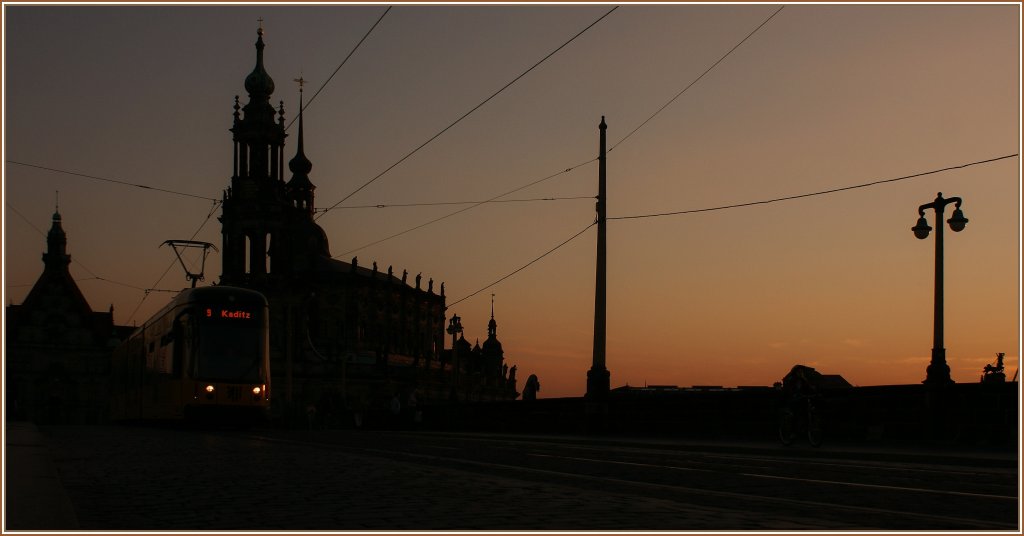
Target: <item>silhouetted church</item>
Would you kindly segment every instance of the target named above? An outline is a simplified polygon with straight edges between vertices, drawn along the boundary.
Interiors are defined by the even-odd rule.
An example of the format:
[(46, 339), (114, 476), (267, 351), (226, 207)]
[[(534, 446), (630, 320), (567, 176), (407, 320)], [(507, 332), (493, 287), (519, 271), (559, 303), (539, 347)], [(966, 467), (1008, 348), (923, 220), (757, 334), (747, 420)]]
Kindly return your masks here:
[[(492, 315), (489, 338), (479, 353), (444, 350), (445, 318), (444, 284), (436, 292), (431, 278), (424, 289), (420, 274), (411, 285), (407, 270), (397, 277), (392, 267), (362, 266), (355, 257), (349, 262), (332, 259), (326, 234), (314, 219), (315, 186), (309, 178), (313, 165), (304, 153), (301, 90), (296, 150), (285, 171), (285, 125), (283, 100), (276, 110), (269, 100), (276, 86), (264, 66), (263, 27), (257, 32), (255, 69), (244, 79), (249, 101), (242, 106), (235, 96), (233, 128), (233, 175), (222, 201), (222, 284), (251, 288), (266, 294), (270, 305), (272, 376), (276, 399), (291, 402), (293, 407), (330, 397), (352, 406), (382, 407), (394, 394), (407, 395), (415, 391), (419, 400), (515, 399), (515, 379), (501, 374), (504, 360)], [(478, 359), (460, 360), (457, 368), (453, 357), (479, 355)]]
[(106, 312), (94, 312), (71, 276), (69, 269), (71, 258), (66, 252), (67, 238), (59, 211), (53, 214), (52, 224), (47, 236), (47, 249), (43, 256), (44, 270), (21, 305), (6, 306), (5, 373), (5, 396), (8, 417), (48, 423), (95, 423), (107, 420), (108, 380), (111, 350), (134, 329), (129, 326), (116, 326), (113, 321), (113, 306)]

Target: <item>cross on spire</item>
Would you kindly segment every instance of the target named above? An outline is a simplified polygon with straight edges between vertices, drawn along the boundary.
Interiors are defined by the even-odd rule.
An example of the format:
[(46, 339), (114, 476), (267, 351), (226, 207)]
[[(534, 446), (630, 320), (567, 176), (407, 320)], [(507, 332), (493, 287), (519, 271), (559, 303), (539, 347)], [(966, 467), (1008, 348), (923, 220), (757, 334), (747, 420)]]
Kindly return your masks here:
[(304, 79), (300, 74), (300, 77), (296, 79), (293, 79), (293, 81), (298, 83), (300, 91), (300, 94), (303, 90), (303, 87), (306, 81)]
[(258, 31), (258, 32), (261, 36), (264, 30), (263, 27), (263, 23), (264, 19), (261, 17), (257, 19), (259, 24)]

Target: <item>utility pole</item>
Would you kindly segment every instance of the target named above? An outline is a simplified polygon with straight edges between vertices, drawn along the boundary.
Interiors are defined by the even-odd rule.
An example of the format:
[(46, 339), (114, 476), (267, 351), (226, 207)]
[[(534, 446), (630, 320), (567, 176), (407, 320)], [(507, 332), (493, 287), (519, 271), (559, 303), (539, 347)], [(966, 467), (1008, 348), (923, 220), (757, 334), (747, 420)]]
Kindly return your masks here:
[(604, 413), (610, 385), (610, 374), (606, 367), (606, 216), (607, 202), (606, 179), (606, 132), (607, 126), (603, 116), (600, 124), (599, 163), (599, 191), (596, 205), (598, 234), (597, 243), (594, 336), (592, 366), (587, 375), (587, 387), (588, 413)]

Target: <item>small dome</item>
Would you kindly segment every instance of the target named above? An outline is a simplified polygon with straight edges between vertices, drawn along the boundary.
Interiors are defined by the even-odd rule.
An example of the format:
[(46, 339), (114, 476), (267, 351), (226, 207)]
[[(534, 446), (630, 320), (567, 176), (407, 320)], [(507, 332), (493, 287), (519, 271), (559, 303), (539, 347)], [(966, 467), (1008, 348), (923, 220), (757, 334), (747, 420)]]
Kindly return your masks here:
[(59, 212), (55, 212), (53, 216), (52, 224), (47, 236), (51, 240), (65, 240), (66, 234), (62, 227), (62, 220)]
[(254, 71), (248, 75), (245, 81), (245, 88), (250, 95), (261, 95), (268, 96), (273, 93), (275, 85), (273, 80), (260, 64)]
[(274, 92), (275, 85), (273, 80), (264, 68), (263, 61), (263, 53), (264, 45), (262, 37), (262, 27), (258, 32), (259, 37), (256, 43), (257, 55), (257, 61), (253, 71), (245, 79), (245, 87), (250, 96), (260, 95), (263, 96), (269, 96)]
[(311, 220), (306, 220), (304, 224), (305, 228), (304, 232), (310, 245), (316, 249), (315, 253), (322, 257), (331, 258), (327, 233), (317, 224)]
[(295, 185), (306, 189), (311, 185), (308, 176), (312, 168), (312, 164), (301, 150), (289, 162), (288, 167), (299, 181)]

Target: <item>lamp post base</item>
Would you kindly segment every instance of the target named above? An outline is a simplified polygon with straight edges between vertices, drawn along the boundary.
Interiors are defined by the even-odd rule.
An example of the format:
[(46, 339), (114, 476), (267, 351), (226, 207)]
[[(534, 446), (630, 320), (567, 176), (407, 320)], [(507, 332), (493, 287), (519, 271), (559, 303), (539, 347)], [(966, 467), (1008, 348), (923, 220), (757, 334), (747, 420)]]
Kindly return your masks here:
[(605, 400), (610, 390), (610, 372), (606, 369), (597, 369), (591, 368), (587, 374), (587, 385), (586, 398), (594, 400)]
[(591, 368), (587, 374), (587, 391), (585, 397), (585, 414), (584, 418), (585, 428), (588, 434), (603, 434), (609, 431), (610, 423), (608, 422), (609, 412), (610, 372), (606, 369), (599, 369)]
[(955, 383), (951, 378), (950, 369), (945, 359), (945, 348), (933, 349), (931, 362), (926, 371), (926, 378), (922, 383), (936, 386), (947, 385)]

